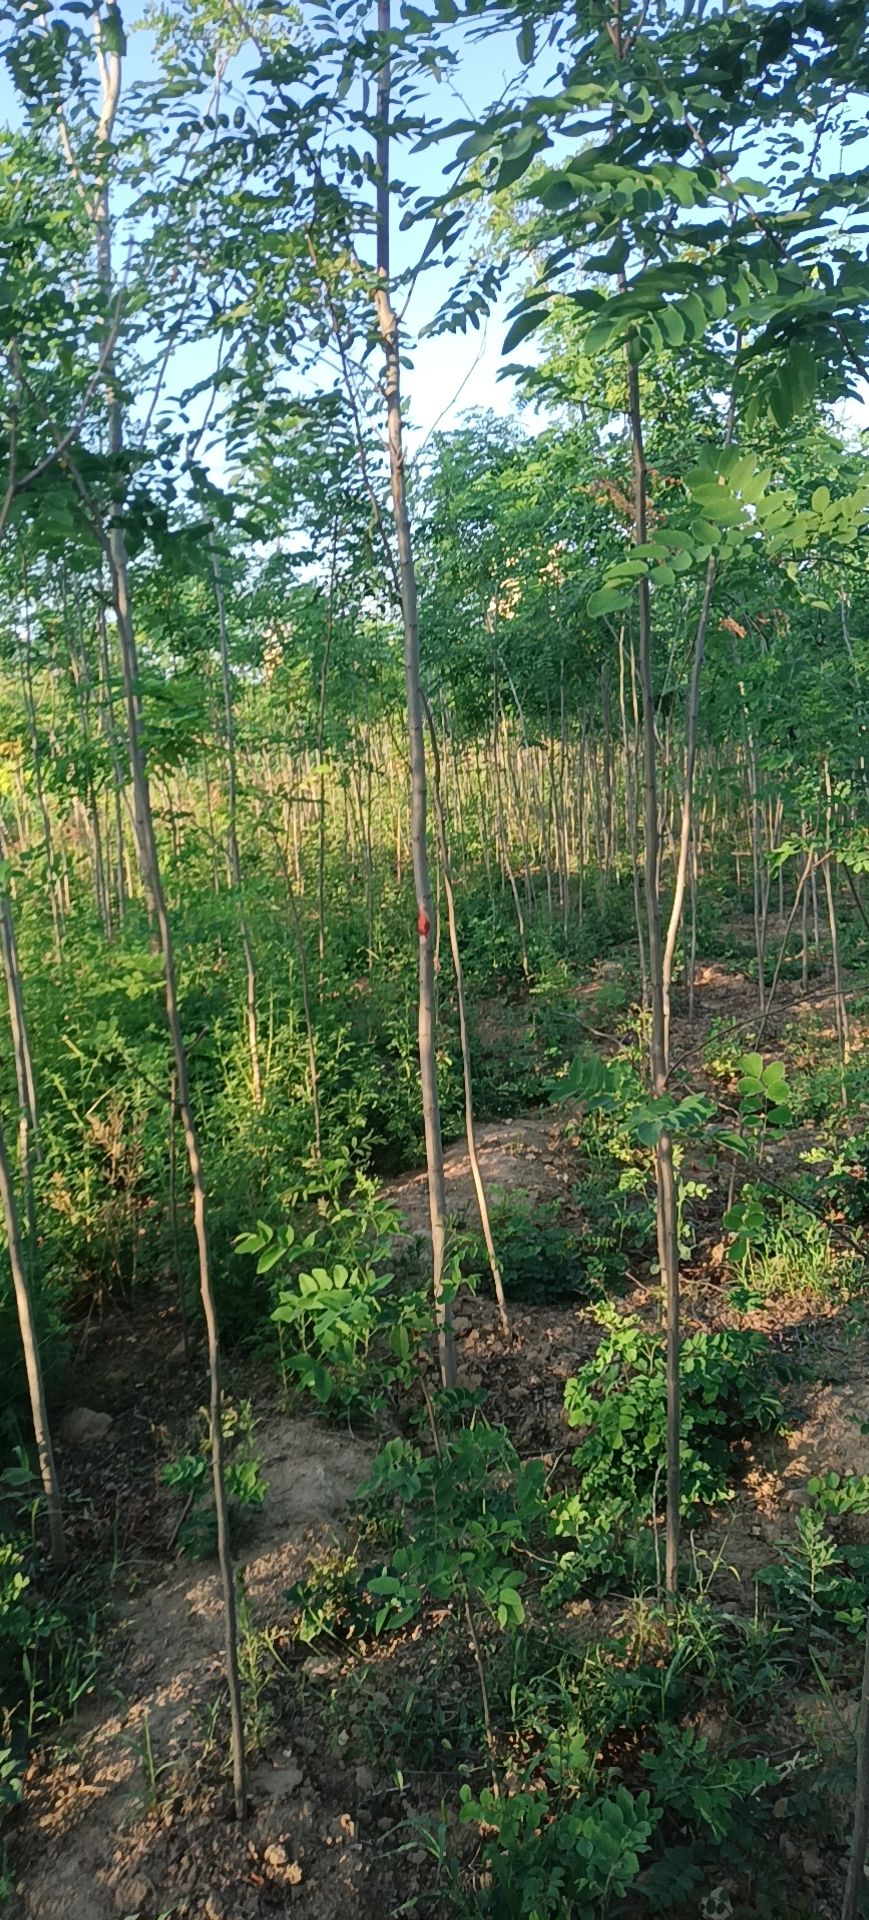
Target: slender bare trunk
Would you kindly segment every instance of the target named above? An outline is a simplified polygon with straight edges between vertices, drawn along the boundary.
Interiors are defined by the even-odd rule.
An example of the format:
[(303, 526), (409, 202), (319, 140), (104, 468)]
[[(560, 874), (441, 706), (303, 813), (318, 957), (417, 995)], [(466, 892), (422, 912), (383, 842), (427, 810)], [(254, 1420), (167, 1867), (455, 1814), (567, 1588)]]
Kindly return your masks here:
[(697, 946), (698, 853), (696, 833), (692, 833), (689, 880), (690, 890), (690, 931), (687, 964), (688, 1015), (689, 1023), (693, 1024), (695, 1013), (695, 993)]
[(431, 888), (426, 823), (426, 774), (422, 714), (417, 589), (406, 497), (400, 387), (399, 323), (390, 298), (390, 266), (389, 125), (391, 70), (389, 56), (390, 0), (378, 0), (378, 28), (383, 40), (382, 63), (378, 79), (377, 202), (377, 268), (376, 309), (385, 362), (385, 386), (393, 509), (397, 541), (404, 639), (406, 695), (411, 778), (411, 829), (413, 868), (416, 891), (419, 959), (419, 1050), (432, 1238), (434, 1299), (438, 1323), (441, 1372), (446, 1387), (455, 1384), (456, 1354), (451, 1310), (443, 1290), (446, 1230), (446, 1198), (436, 1057)]
[(645, 941), (643, 932), (639, 864), (639, 845), (637, 807), (637, 773), (636, 754), (632, 750), (628, 735), (625, 690), (624, 626), (619, 632), (619, 703), (625, 766), (625, 797), (631, 858), (632, 888), (640, 967), (642, 1005), (645, 1010), (648, 1003), (648, 985), (646, 964)]
[(670, 993), (676, 944), (682, 917), (693, 830), (694, 789), (698, 732), (700, 687), (706, 640), (716, 574), (716, 560), (713, 554), (707, 564), (703, 598), (695, 636), (692, 670), (686, 701), (685, 727), (686, 731), (679, 844), (672, 902), (663, 956), (663, 982), (666, 1056), (669, 1060)]
[(115, 728), (112, 698), (108, 636), (101, 582), (98, 610), (98, 629), (100, 672), (100, 710), (103, 729), (109, 749), (113, 771), (113, 793), (115, 882), (118, 919), (119, 925), (124, 921), (127, 899), (127, 888), (125, 874), (125, 846), (123, 816), (123, 802), (125, 779)]
[(55, 956), (58, 963), (62, 960), (63, 946), (63, 916), (58, 883), (57, 866), (51, 824), (42, 777), (42, 758), (32, 677), (32, 645), (29, 586), (26, 562), (22, 561), (24, 627), (23, 646), (19, 651), (19, 669), (30, 743), (34, 783), (41, 822), (47, 873), (47, 884), (51, 909)]
[(849, 1865), (842, 1909), (841, 1920), (858, 1920), (866, 1888), (866, 1864), (869, 1845), (869, 1613), (867, 1613), (866, 1636), (860, 1702), (856, 1736), (856, 1764), (855, 1805)]
[(170, 1073), (168, 1111), (168, 1189), (169, 1215), (179, 1312), (181, 1323), (185, 1361), (188, 1365), (191, 1357), (191, 1345), (184, 1270), (178, 1229), (176, 1127), (177, 1105), (177, 1085), (175, 1070)]
[(33, 1425), (41, 1478), (46, 1500), (52, 1559), (55, 1566), (61, 1567), (67, 1562), (60, 1490), (53, 1452), (40, 1355), (35, 1325), (32, 1296), (24, 1258), (16, 1200), (3, 1129), (0, 1125), (0, 1198), (7, 1235), (8, 1253), (23, 1349)]
[[(325, 880), (326, 858), (326, 799), (324, 758), (327, 679), (334, 632), (334, 610), (337, 561), (338, 521), (336, 517), (333, 528), (328, 601), (326, 639), (320, 673), (317, 736), (318, 777), (319, 785), (318, 814), (318, 873), (317, 877), (319, 994), (323, 994), (325, 966)], [(400, 870), (400, 841), (397, 865)]]
[[(224, 1449), (219, 1330), (210, 1263), (204, 1178), (192, 1105), (187, 1056), (180, 1017), (172, 931), (162, 881), (140, 720), (139, 669), (129, 585), (127, 553), (119, 500), (112, 507), (106, 544), (120, 649), (130, 763), (133, 781), (136, 840), (146, 897), (153, 906), (163, 963), (167, 1019), (175, 1070), (178, 1105), (193, 1191), (193, 1215), (198, 1254), (200, 1289), (208, 1342), (212, 1473), (224, 1609), (225, 1648), (230, 1712), (234, 1799), (237, 1818), (243, 1818), (246, 1810), (245, 1751), (237, 1645), (236, 1599), (223, 1460)], [(98, 61), (102, 85), (102, 108), (96, 143), (102, 177), (91, 210), (95, 221), (99, 274), (108, 313), (113, 289), (108, 164), (121, 84), (121, 54), (116, 48), (99, 44)], [(122, 412), (111, 354), (106, 357), (106, 390), (110, 451), (119, 468), (124, 445)]]
[(209, 544), (217, 612), (224, 712), (224, 742), (227, 782), (227, 849), (232, 886), (236, 897), (240, 934), (246, 971), (246, 1011), (252, 1094), (255, 1108), (262, 1107), (262, 1086), (258, 1034), (255, 962), (245, 907), (243, 881), (237, 829), (237, 796), (238, 790), (232, 686), (222, 574), (212, 531), (209, 537)]
[(500, 847), (502, 878), (506, 875), (513, 899), (519, 937), (521, 963), (525, 980), (530, 981), (530, 970), (527, 949), (525, 923), (515, 874), (509, 853), (507, 824), (504, 810), (499, 743), (498, 692), (497, 687), (497, 665), (494, 667), (492, 736), (496, 807), (496, 836)]
[(804, 904), (804, 925), (805, 923), (805, 884), (814, 865), (814, 849), (810, 849), (805, 866), (799, 880), (794, 899), (786, 925), (766, 1001), (764, 1012), (759, 1022), (756, 1034), (756, 1045), (760, 1046), (771, 1011), (790, 934), (799, 905), (802, 897)]
[(486, 1193), (478, 1158), (473, 1103), (472, 1072), (468, 1038), (463, 973), (455, 910), (455, 901), (448, 841), (441, 788), (440, 759), (433, 719), (428, 703), (423, 695), (432, 752), (433, 793), (442, 873), (446, 902), (450, 944), (455, 976), (464, 1084), (467, 1146), (478, 1207), (503, 1333), (509, 1339), (510, 1327), (501, 1273), (492, 1232)]
[[(42, 1149), (39, 1134), (36, 1086), (10, 893), (4, 883), (0, 888), (0, 947), (6, 982), (19, 1108), (19, 1160), (26, 1201), (29, 1229), (34, 1230), (34, 1206), (31, 1161), (31, 1147), (37, 1161), (42, 1161)], [(8, 857), (5, 832), (0, 822), (0, 857), (4, 862)]]
[[(804, 887), (802, 891), (801, 938), (801, 986), (803, 994), (807, 993), (808, 987), (808, 913), (809, 891)], [(814, 848), (809, 851), (808, 862), (808, 870), (814, 865)], [(805, 819), (802, 824), (802, 829), (804, 840), (807, 835), (807, 827)]]
[[(639, 676), (642, 694), (644, 752), (644, 880), (647, 916), (652, 1025), (651, 1042), (652, 1094), (660, 1099), (667, 1091), (667, 1042), (659, 886), (659, 835), (651, 608), (648, 581), (642, 578), (638, 585)], [(667, 1433), (666, 1589), (671, 1597), (678, 1591), (680, 1523), (680, 1309), (677, 1213), (672, 1138), (666, 1125), (660, 1131), (655, 1154), (657, 1198), (657, 1236), (666, 1321)], [(647, 485), (639, 379), (636, 367), (628, 363), (629, 413), (632, 445), (635, 543), (644, 546), (647, 532)]]
[(308, 971), (304, 940), (304, 932), (295, 894), (288, 852), (279, 846), (289, 909), (293, 927), (298, 964), (306, 1035), (306, 1045), (314, 1134), (314, 1152), (317, 1160), (321, 1159), (322, 1149), (321, 1117), (319, 1098), (319, 1083)]

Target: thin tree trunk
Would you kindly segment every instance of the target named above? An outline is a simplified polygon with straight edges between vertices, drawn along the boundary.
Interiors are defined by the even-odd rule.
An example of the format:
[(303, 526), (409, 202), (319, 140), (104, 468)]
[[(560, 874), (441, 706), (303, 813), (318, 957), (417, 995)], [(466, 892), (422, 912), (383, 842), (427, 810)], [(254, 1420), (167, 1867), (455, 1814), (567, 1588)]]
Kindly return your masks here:
[(619, 703), (625, 764), (625, 797), (631, 858), (633, 900), (640, 966), (641, 986), (641, 1004), (645, 1010), (648, 1003), (648, 986), (639, 871), (639, 846), (637, 808), (637, 772), (636, 757), (632, 753), (628, 735), (625, 690), (624, 625), (619, 632)]
[(53, 1452), (41, 1362), (34, 1318), (32, 1296), (23, 1253), (17, 1206), (3, 1129), (0, 1124), (0, 1198), (7, 1235), (8, 1253), (23, 1349), (33, 1425), (41, 1478), (46, 1500), (52, 1560), (58, 1569), (66, 1564), (66, 1554), (60, 1490)]
[(869, 1612), (867, 1612), (866, 1634), (860, 1703), (856, 1737), (856, 1776), (855, 1807), (850, 1856), (841, 1920), (858, 1920), (866, 1887), (866, 1863), (869, 1844)]
[(189, 1364), (191, 1356), (191, 1346), (185, 1282), (178, 1227), (177, 1194), (176, 1114), (177, 1104), (176, 1073), (170, 1072), (168, 1114), (168, 1192), (170, 1224), (176, 1279), (176, 1288), (181, 1322), (185, 1364)]
[(608, 879), (613, 857), (614, 811), (614, 781), (613, 776), (609, 680), (606, 663), (601, 667), (601, 711), (604, 805), (603, 823), (604, 877)]
[(702, 605), (695, 634), (692, 671), (686, 701), (686, 736), (680, 834), (673, 897), (663, 956), (663, 982), (666, 1056), (669, 1060), (670, 996), (676, 942), (682, 917), (693, 825), (694, 789), (698, 730), (700, 687), (706, 639), (716, 575), (716, 559), (713, 554), (708, 560)]
[(697, 948), (698, 855), (696, 834), (692, 834), (689, 881), (690, 887), (690, 932), (688, 954), (688, 1011), (689, 1023), (693, 1025), (695, 1014), (695, 991)]
[(246, 971), (246, 1014), (253, 1103), (258, 1110), (262, 1107), (262, 1084), (259, 1052), (255, 965), (245, 907), (243, 881), (237, 829), (237, 770), (232, 687), (223, 585), (218, 555), (212, 530), (209, 535), (209, 546), (217, 611), (224, 711), (224, 740), (227, 780), (227, 848), (232, 885), (237, 900), (239, 927)]
[(433, 793), (451, 949), (455, 976), (465, 1097), (466, 1133), (469, 1159), (478, 1207), (502, 1328), (506, 1338), (510, 1337), (510, 1326), (499, 1263), (493, 1238), (486, 1194), (477, 1151), (473, 1101), (472, 1074), (466, 1015), (463, 974), (455, 911), (455, 902), (448, 842), (441, 789), (440, 759), (433, 719), (428, 702), (423, 694), (432, 752)]
[[(666, 1318), (667, 1431), (666, 1590), (671, 1598), (678, 1592), (680, 1524), (680, 1311), (677, 1212), (672, 1140), (668, 1127), (662, 1126), (655, 1154), (658, 1247)], [(645, 895), (646, 899), (652, 1024), (651, 1045), (652, 1095), (661, 1099), (667, 1092), (667, 1046), (659, 887), (659, 834), (651, 608), (648, 581), (641, 578), (638, 587), (639, 669), (642, 694), (644, 754)], [(644, 546), (647, 533), (647, 487), (639, 379), (636, 367), (628, 363), (629, 414), (632, 446), (635, 543)]]
[(90, 664), (84, 639), (80, 610), (76, 607), (77, 618), (74, 625), (69, 607), (65, 576), (62, 572), (61, 589), (65, 630), (72, 677), (78, 703), (81, 728), (86, 750), (85, 798), (82, 807), (87, 833), (87, 841), (91, 863), (95, 902), (106, 940), (110, 940), (112, 932), (111, 902), (105, 875), (100, 817), (97, 795), (90, 769), (92, 760), (91, 694), (92, 686)]
[[(809, 893), (804, 887), (802, 901), (801, 930), (801, 986), (803, 994), (807, 994), (808, 986), (808, 909)], [(810, 867), (814, 864), (814, 849), (811, 849), (808, 858)], [(804, 840), (807, 835), (806, 821), (802, 821), (802, 829)]]
[(566, 944), (569, 933), (570, 907), (570, 856), (566, 810), (567, 776), (567, 733), (564, 676), (564, 658), (562, 653), (559, 664), (560, 732), (559, 742), (560, 750), (558, 787), (560, 831), (560, 864), (563, 874), (562, 906), (563, 910), (563, 931)]
[(766, 1001), (765, 1008), (756, 1032), (756, 1046), (760, 1046), (770, 1014), (792, 926), (802, 897), (804, 904), (804, 914), (803, 919), (805, 925), (805, 884), (813, 867), (814, 859), (814, 849), (810, 849), (805, 866), (799, 880), (794, 899), (784, 932), (777, 960)]
[[(323, 995), (325, 966), (325, 879), (326, 857), (326, 809), (324, 755), (327, 678), (334, 632), (334, 607), (337, 561), (338, 524), (337, 517), (334, 523), (330, 568), (326, 640), (320, 674), (319, 697), (317, 725), (317, 752), (319, 773), (318, 842), (318, 870), (317, 889), (318, 911), (318, 968), (319, 994)], [(400, 870), (400, 845), (399, 841), (398, 865)]]
[(407, 712), (411, 777), (412, 856), (416, 891), (419, 958), (419, 1050), (432, 1237), (434, 1299), (438, 1323), (441, 1372), (445, 1387), (455, 1385), (456, 1357), (451, 1308), (443, 1290), (446, 1229), (446, 1197), (436, 1057), (431, 885), (426, 827), (426, 776), (422, 716), (417, 589), (406, 497), (400, 387), (399, 323), (390, 298), (390, 262), (389, 129), (391, 66), (389, 56), (390, 0), (378, 0), (378, 29), (384, 43), (377, 92), (377, 268), (376, 309), (385, 362), (385, 386), (393, 509), (397, 539), (404, 640)]
[(842, 1074), (841, 1081), (841, 1095), (843, 1108), (848, 1103), (843, 1071), (850, 1061), (850, 1035), (847, 1009), (842, 980), (838, 934), (838, 925), (834, 899), (832, 837), (833, 831), (832, 792), (829, 763), (825, 759), (824, 772), (826, 799), (826, 830), (827, 852), (823, 864), (824, 881), (831, 940), (836, 1020), (839, 1043)]
[[(242, 1820), (246, 1810), (245, 1750), (237, 1644), (236, 1593), (230, 1545), (225, 1476), (219, 1330), (210, 1263), (204, 1178), (193, 1112), (187, 1057), (180, 1017), (173, 940), (160, 869), (147, 769), (141, 734), (139, 692), (139, 668), (129, 586), (126, 544), (118, 501), (112, 507), (106, 546), (120, 647), (129, 752), (133, 783), (136, 838), (146, 897), (153, 904), (163, 962), (167, 1019), (175, 1067), (178, 1102), (193, 1191), (193, 1214), (198, 1253), (200, 1288), (208, 1342), (212, 1471), (224, 1613), (225, 1647), (230, 1712), (233, 1782), (236, 1816)], [(99, 276), (108, 313), (113, 291), (108, 165), (121, 84), (122, 53), (114, 47), (102, 44), (97, 21), (98, 63), (102, 86), (102, 107), (96, 140), (100, 177), (95, 198), (87, 204), (95, 223)], [(106, 392), (110, 449), (116, 468), (120, 469), (124, 443), (122, 413), (111, 353), (106, 356)]]
[(515, 875), (509, 852), (507, 825), (504, 810), (500, 765), (497, 677), (493, 689), (493, 714), (492, 731), (496, 805), (496, 832), (501, 852), (502, 882), (506, 873), (513, 899), (519, 936), (521, 964), (526, 982), (531, 980), (527, 949), (525, 923)]
[[(834, 994), (836, 1021), (840, 1052), (840, 1059), (843, 1072), (850, 1059), (850, 1035), (846, 1001), (843, 988), (838, 936), (838, 928), (831, 871), (832, 857), (829, 853), (822, 864), (830, 930), (834, 985)], [(843, 1078), (842, 1085), (842, 1105), (847, 1104)]]
[(304, 943), (304, 932), (295, 895), (288, 851), (278, 843), (290, 914), (293, 926), (298, 963), (306, 1036), (306, 1044), (314, 1133), (314, 1152), (317, 1160), (321, 1159), (322, 1149), (321, 1120), (319, 1097), (319, 1084), (308, 972)]
[[(35, 1074), (31, 1050), (10, 894), (4, 883), (0, 888), (0, 944), (6, 981), (20, 1117), (20, 1162), (30, 1218), (33, 1203), (30, 1158), (31, 1144), (37, 1161), (42, 1161), (42, 1150), (39, 1133)], [(0, 859), (6, 860), (8, 855), (5, 832), (0, 822)]]
[(127, 889), (125, 879), (125, 848), (123, 818), (123, 800), (125, 781), (114, 723), (114, 715), (112, 702), (108, 637), (101, 582), (101, 589), (98, 607), (98, 628), (100, 671), (100, 709), (103, 728), (109, 749), (113, 771), (114, 832), (115, 840), (115, 882), (119, 924), (123, 923), (127, 900)]
[(34, 782), (41, 821), (54, 940), (55, 958), (60, 964), (63, 952), (63, 919), (60, 901), (51, 823), (42, 780), (42, 762), (32, 678), (31, 634), (29, 586), (26, 564), (22, 560), (23, 572), (24, 644), (19, 651), (20, 676), (32, 756)]
[(757, 962), (759, 1011), (762, 1019), (765, 1006), (765, 915), (762, 849), (756, 761), (753, 737), (748, 721), (744, 686), (739, 684), (746, 718), (746, 743), (750, 812), (753, 894), (753, 913)]

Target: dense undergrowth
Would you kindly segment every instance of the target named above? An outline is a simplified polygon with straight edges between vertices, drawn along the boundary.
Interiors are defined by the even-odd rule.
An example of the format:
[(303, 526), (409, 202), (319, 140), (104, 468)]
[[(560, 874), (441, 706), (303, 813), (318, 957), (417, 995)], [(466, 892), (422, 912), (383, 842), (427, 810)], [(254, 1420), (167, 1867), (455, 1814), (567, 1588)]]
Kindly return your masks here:
[[(398, 1215), (378, 1184), (384, 1169), (417, 1165), (418, 1099), (413, 1063), (412, 961), (397, 913), (378, 924), (378, 953), (353, 999), (359, 952), (342, 917), (346, 975), (326, 971), (316, 1020), (323, 1153), (316, 1159), (298, 990), (275, 940), (272, 1022), (262, 1110), (240, 1099), (239, 983), (231, 964), (213, 966), (215, 901), (198, 906), (184, 948), (185, 1019), (204, 1039), (193, 1051), (196, 1099), (206, 1143), (222, 1307), (234, 1353), (270, 1362), (284, 1404), (358, 1422), (382, 1444), (359, 1499), (348, 1549), (325, 1556), (289, 1600), (290, 1631), (317, 1657), (276, 1669), (269, 1633), (248, 1630), (245, 1667), (251, 1745), (266, 1744), (302, 1710), (345, 1746), (382, 1779), (401, 1834), (428, 1863), (403, 1911), (561, 1920), (625, 1913), (816, 1915), (805, 1857), (836, 1879), (849, 1777), (846, 1703), (856, 1687), (869, 1578), (869, 1481), (833, 1470), (813, 1483), (767, 1563), (742, 1571), (728, 1535), (749, 1458), (784, 1426), (812, 1367), (771, 1339), (778, 1315), (828, 1316), (861, 1337), (869, 1183), (859, 1049), (843, 1075), (828, 1024), (798, 1011), (759, 1061), (747, 1049), (745, 1016), (698, 1017), (693, 1059), (680, 1084), (680, 1231), (688, 1301), (694, 1276), (714, 1276), (717, 1327), (689, 1326), (682, 1354), (684, 1581), (677, 1607), (661, 1599), (661, 1534), (667, 1392), (654, 1301), (656, 1251), (642, 1066), (645, 1038), (623, 916), (589, 917), (568, 948), (541, 921), (530, 930), (536, 972), (525, 981), (509, 921), (495, 946), (467, 931), (479, 1118), (545, 1103), (565, 1126), (575, 1172), (563, 1203), (501, 1199), (493, 1217), (509, 1305), (535, 1315), (582, 1310), (598, 1344), (563, 1389), (565, 1444), (529, 1455), (489, 1406), (498, 1374), (444, 1396), (419, 1364), (432, 1332), (425, 1274), (415, 1245), (394, 1246)], [(43, 1105), (38, 1282), (54, 1400), (68, 1396), (69, 1331), (79, 1315), (156, 1296), (193, 1316), (191, 1238), (184, 1206), (165, 1204), (167, 1059), (148, 944), (128, 927), (109, 977), (80, 935), (74, 999), (45, 971), (31, 1001), (34, 1048), (57, 1036)], [(4, 1801), (18, 1800), (28, 1759), (99, 1682), (100, 1611), (86, 1582), (49, 1580), (42, 1561), (40, 1512), (22, 1439), (11, 1328), (2, 1335), (9, 1393), (0, 1622)], [(213, 1532), (202, 1430), (162, 1474), (185, 1507), (179, 1550), (209, 1554)], [(228, 1411), (229, 1488), (238, 1514), (267, 1497), (257, 1462), (255, 1409)], [(489, 1298), (483, 1245), (469, 1223), (451, 1241), (451, 1288)], [(440, 975), (446, 1131), (461, 1127), (450, 984)], [(770, 1872), (762, 1863), (770, 1835), (802, 1839)], [(853, 959), (863, 952), (860, 926), (847, 930)]]
[[(262, 1109), (252, 1102), (241, 1012), (243, 988), (234, 903), (226, 896), (195, 896), (192, 913), (179, 914), (184, 1019), (190, 1034), (194, 1096), (206, 1160), (215, 1267), (223, 1316), (231, 1338), (252, 1329), (268, 1302), (267, 1289), (253, 1290), (233, 1251), (237, 1233), (262, 1215), (278, 1221), (298, 1209), (337, 1208), (355, 1174), (382, 1176), (419, 1163), (421, 1128), (413, 949), (406, 904), (386, 887), (370, 963), (365, 953), (366, 921), (341, 897), (316, 1010), (315, 1038), (322, 1153), (316, 1156), (307, 1052), (298, 971), (288, 946), (286, 922), (268, 899), (255, 926), (261, 996), (268, 1018)], [(34, 1055), (50, 1058), (40, 1117), (42, 1160), (34, 1172), (40, 1222), (39, 1275), (48, 1368), (65, 1314), (86, 1308), (95, 1293), (126, 1298), (170, 1277), (189, 1291), (192, 1237), (181, 1175), (174, 1193), (167, 1192), (167, 1161), (181, 1146), (171, 1139), (170, 1071), (158, 963), (150, 953), (144, 920), (131, 911), (107, 966), (99, 930), (77, 923), (69, 930), (62, 969), (46, 962), (47, 929), (37, 910), (22, 915), (21, 950)], [(624, 890), (603, 924), (591, 913), (564, 953), (542, 923), (533, 942), (530, 992), (506, 912), (493, 943), (488, 908), (470, 892), (463, 904), (464, 965), (477, 1016), (472, 1023), (476, 1110), (481, 1121), (506, 1116), (547, 1100), (546, 1081), (562, 1065), (576, 1026), (570, 988), (594, 955), (618, 949), (630, 936), (632, 906)], [(464, 1129), (464, 1099), (452, 981), (445, 968), (440, 974), (440, 1078), (444, 1135), (455, 1139)], [(5, 1403), (15, 1399), (18, 1345), (7, 1295), (0, 1349)]]

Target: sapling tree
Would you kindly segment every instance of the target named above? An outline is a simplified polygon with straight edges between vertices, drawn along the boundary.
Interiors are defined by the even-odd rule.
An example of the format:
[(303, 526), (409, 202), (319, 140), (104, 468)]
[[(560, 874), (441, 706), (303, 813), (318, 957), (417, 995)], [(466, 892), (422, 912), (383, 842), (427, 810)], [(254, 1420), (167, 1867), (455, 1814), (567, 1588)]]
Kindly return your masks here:
[(390, 235), (390, 113), (391, 93), (390, 0), (378, 0), (379, 68), (377, 83), (377, 226), (375, 302), (385, 367), (384, 389), (387, 415), (390, 470), (404, 637), (407, 714), (411, 783), (411, 844), (417, 907), (417, 933), (419, 949), (419, 1050), (432, 1237), (433, 1285), (437, 1315), (442, 1378), (447, 1387), (456, 1384), (455, 1346), (450, 1305), (444, 1293), (446, 1199), (436, 1053), (433, 929), (433, 916), (427, 832), (427, 797), (417, 584), (407, 500), (401, 398), (400, 322), (391, 297)]
[[(230, 1702), (233, 1781), (236, 1815), (242, 1819), (246, 1806), (244, 1738), (237, 1650), (236, 1603), (223, 1464), (223, 1426), (219, 1334), (209, 1250), (204, 1177), (191, 1096), (188, 1062), (181, 1021), (172, 930), (163, 885), (142, 727), (140, 674), (125, 523), (125, 450), (122, 394), (115, 350), (114, 306), (117, 298), (113, 263), (111, 190), (115, 132), (121, 93), (125, 41), (122, 20), (114, 0), (109, 0), (94, 20), (94, 48), (99, 79), (99, 104), (95, 123), (79, 145), (65, 107), (62, 64), (52, 74), (53, 114), (70, 175), (91, 230), (105, 330), (101, 358), (109, 450), (110, 495), (106, 509), (84, 473), (85, 459), (79, 447), (64, 446), (61, 430), (50, 424), (56, 452), (68, 469), (86, 526), (108, 569), (121, 659), (128, 750), (133, 783), (135, 832), (143, 884), (155, 917), (163, 967), (167, 1021), (173, 1055), (178, 1104), (190, 1172), (201, 1296), (208, 1344), (212, 1468), (224, 1610), (227, 1675)], [(80, 57), (85, 53), (86, 41), (77, 50)]]
[[(47, 387), (46, 374), (61, 343), (68, 348), (69, 308), (59, 287), (48, 289), (41, 304), (33, 298), (34, 253), (45, 237), (43, 216), (30, 228), (20, 220), (8, 227), (12, 240), (5, 257), (6, 301), (3, 332), (4, 393), (8, 422), (5, 447), (7, 479), (0, 507), (0, 543), (6, 543), (34, 488), (50, 506), (56, 466), (83, 426), (107, 363), (116, 330), (116, 318), (111, 316), (99, 354), (72, 406), (72, 423), (58, 436), (46, 430), (42, 391)], [(10, 892), (9, 854), (5, 828), (0, 827), (0, 942), (7, 992), (19, 1111), (19, 1160), (26, 1201), (28, 1243), (25, 1249), (14, 1182), (4, 1131), (0, 1125), (0, 1196), (40, 1474), (46, 1502), (52, 1560), (59, 1569), (66, 1564), (66, 1549), (60, 1485), (53, 1449), (30, 1271), (36, 1248), (36, 1213), (32, 1176), (32, 1157), (40, 1158), (36, 1083)], [(36, 739), (30, 655), (30, 608), (25, 570), (17, 655), (31, 747)], [(56, 953), (60, 945), (60, 919), (54, 881), (50, 826), (35, 746), (34, 769), (47, 855), (47, 882), (50, 892)], [(38, 199), (40, 178), (51, 169), (41, 148), (33, 155), (20, 143), (25, 193)], [(19, 187), (11, 167), (2, 187), (7, 197)]]
[(0, 1125), (0, 1198), (6, 1230), (9, 1261), (21, 1334), (39, 1468), (46, 1502), (52, 1557), (55, 1566), (61, 1569), (67, 1561), (59, 1480), (54, 1457), (38, 1339), (36, 1331), (33, 1301), (20, 1229), (16, 1197), (3, 1129)]
[[(178, 1103), (193, 1192), (193, 1212), (198, 1254), (200, 1289), (207, 1336), (210, 1383), (210, 1437), (218, 1551), (223, 1593), (227, 1678), (230, 1704), (233, 1783), (236, 1816), (241, 1820), (246, 1812), (245, 1748), (237, 1644), (236, 1602), (223, 1457), (223, 1417), (219, 1330), (209, 1251), (205, 1184), (191, 1095), (187, 1055), (181, 1023), (173, 938), (162, 880), (141, 725), (138, 657), (133, 619), (125, 534), (118, 503), (110, 517), (107, 554), (121, 653), (128, 741), (135, 799), (135, 824), (140, 860), (148, 894), (153, 901), (163, 961), (167, 1018), (174, 1062)], [(107, 36), (98, 27), (98, 49), (103, 103), (96, 148), (99, 193), (97, 239), (104, 295), (112, 292), (108, 149), (120, 95), (122, 58), (121, 20), (110, 3)], [(110, 382), (107, 394), (111, 449), (116, 458), (123, 452), (123, 420), (117, 387)]]
[(465, 1124), (468, 1153), (482, 1230), (504, 1337), (510, 1335), (510, 1326), (500, 1267), (493, 1236), (487, 1197), (478, 1155), (474, 1114), (472, 1070), (468, 1032), (464, 977), (458, 933), (453, 878), (441, 780), (441, 763), (436, 731), (430, 705), (423, 694), (423, 703), (430, 737), (434, 803), (438, 845), (447, 911), (449, 938), (455, 979), (465, 1101)]

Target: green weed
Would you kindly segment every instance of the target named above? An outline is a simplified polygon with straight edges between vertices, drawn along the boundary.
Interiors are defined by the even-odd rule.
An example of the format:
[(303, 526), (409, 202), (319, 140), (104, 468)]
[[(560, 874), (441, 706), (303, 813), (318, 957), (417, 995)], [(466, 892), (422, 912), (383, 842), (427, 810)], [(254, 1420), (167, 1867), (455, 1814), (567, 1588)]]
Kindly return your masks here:
[[(163, 1467), (160, 1476), (162, 1483), (184, 1498), (184, 1504), (177, 1528), (177, 1538), (183, 1552), (191, 1559), (207, 1558), (215, 1553), (217, 1542), (217, 1522), (214, 1508), (211, 1466), (210, 1417), (207, 1409), (200, 1409), (198, 1449), (183, 1455)], [(261, 1507), (268, 1491), (254, 1437), (255, 1425), (251, 1402), (243, 1401), (237, 1405), (225, 1404), (222, 1412), (226, 1490), (231, 1515)]]

